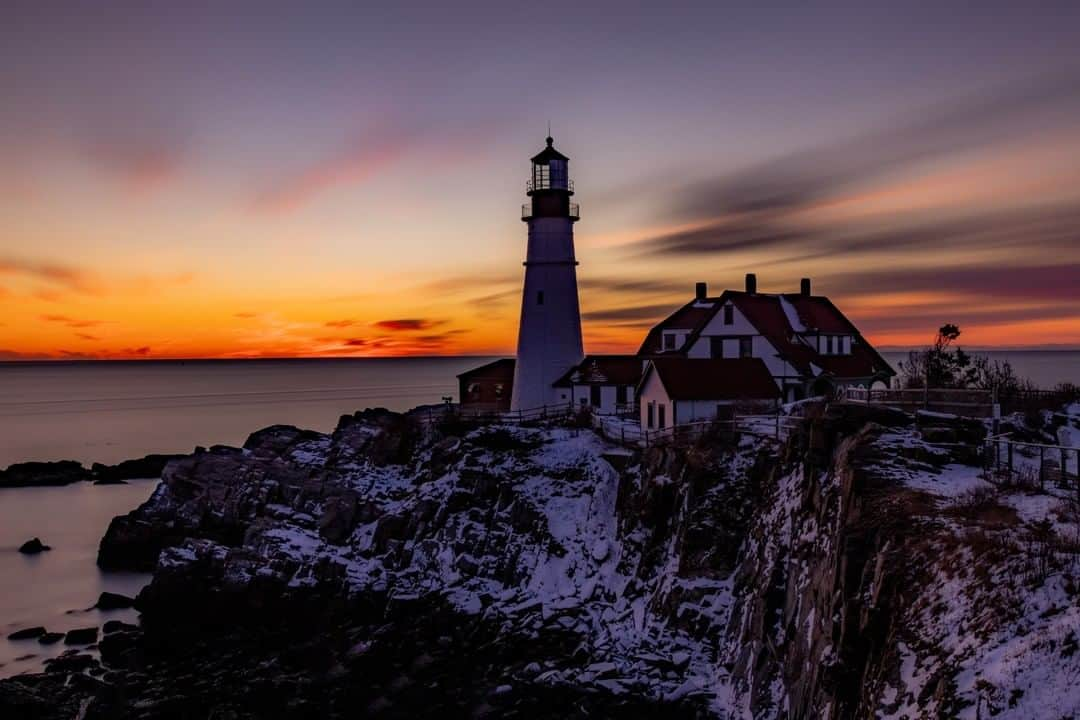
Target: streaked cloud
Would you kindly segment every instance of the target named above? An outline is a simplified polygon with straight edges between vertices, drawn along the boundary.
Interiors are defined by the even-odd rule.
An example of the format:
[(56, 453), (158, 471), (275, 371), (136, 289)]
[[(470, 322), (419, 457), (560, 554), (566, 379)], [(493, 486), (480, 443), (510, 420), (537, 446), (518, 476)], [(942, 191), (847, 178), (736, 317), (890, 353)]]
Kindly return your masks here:
[(414, 331), (425, 330), (445, 324), (446, 320), (435, 320), (423, 318), (410, 318), (406, 319), (401, 319), (383, 320), (375, 322), (374, 326), (379, 329), (397, 332), (404, 331)]
[(255, 196), (250, 207), (257, 212), (286, 213), (297, 210), (311, 202), (324, 192), (341, 187), (357, 187), (386, 171), (403, 158), (416, 144), (415, 135), (399, 128), (389, 127), (371, 131), (347, 142), (335, 152), (272, 182)]

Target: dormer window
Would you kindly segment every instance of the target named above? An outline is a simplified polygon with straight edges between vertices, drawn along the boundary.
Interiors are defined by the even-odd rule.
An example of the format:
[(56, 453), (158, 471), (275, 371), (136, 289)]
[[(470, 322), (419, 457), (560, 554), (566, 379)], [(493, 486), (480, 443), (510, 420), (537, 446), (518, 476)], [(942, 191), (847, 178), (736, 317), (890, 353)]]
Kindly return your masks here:
[(669, 334), (664, 334), (663, 339), (663, 349), (666, 351), (675, 350), (676, 344), (676, 338), (675, 334)]
[(734, 309), (732, 305), (726, 305), (723, 309), (724, 312), (723, 317), (723, 321), (724, 325), (734, 325)]

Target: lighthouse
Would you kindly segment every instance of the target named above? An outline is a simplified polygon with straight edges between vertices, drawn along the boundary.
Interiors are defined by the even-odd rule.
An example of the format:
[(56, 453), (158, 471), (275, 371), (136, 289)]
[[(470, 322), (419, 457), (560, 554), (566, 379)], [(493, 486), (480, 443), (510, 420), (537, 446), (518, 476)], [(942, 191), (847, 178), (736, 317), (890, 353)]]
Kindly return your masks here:
[(578, 205), (570, 201), (575, 192), (568, 171), (568, 158), (554, 148), (553, 139), (548, 136), (545, 148), (531, 159), (532, 175), (527, 184), (527, 194), (531, 200), (522, 207), (522, 220), (527, 224), (528, 234), (523, 292), (511, 402), (511, 410), (525, 410), (565, 402), (552, 384), (583, 359), (583, 350), (573, 234), (573, 225), (580, 218)]

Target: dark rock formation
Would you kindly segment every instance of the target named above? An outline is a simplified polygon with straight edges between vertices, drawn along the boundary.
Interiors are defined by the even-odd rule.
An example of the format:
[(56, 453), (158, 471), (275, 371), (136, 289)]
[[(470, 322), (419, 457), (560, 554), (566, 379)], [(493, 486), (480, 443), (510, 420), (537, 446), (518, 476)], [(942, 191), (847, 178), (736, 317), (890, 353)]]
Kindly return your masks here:
[(35, 537), (25, 542), (19, 547), (18, 552), (25, 554), (37, 554), (42, 552), (51, 550), (51, 546), (45, 545), (39, 538)]
[[(101, 567), (153, 570), (153, 579), (135, 600), (141, 624), (105, 623), (100, 662), (76, 651), (50, 663), (45, 674), (0, 681), (0, 714), (29, 706), (42, 717), (86, 718), (257, 717), (751, 717), (758, 718), (954, 717), (990, 691), (959, 684), (977, 675), (980, 645), (964, 642), (950, 648), (932, 620), (948, 610), (965, 632), (988, 619), (1014, 618), (1019, 628), (1075, 617), (1076, 583), (1059, 574), (1040, 596), (1061, 599), (1017, 616), (1018, 598), (988, 612), (984, 595), (1014, 576), (1031, 585), (1033, 573), (1002, 565), (1007, 536), (980, 542), (990, 531), (1014, 532), (1017, 511), (987, 499), (968, 449), (980, 436), (976, 426), (947, 418), (919, 417), (877, 408), (837, 405), (811, 412), (783, 445), (724, 430), (690, 445), (660, 445), (628, 454), (578, 426), (464, 428), (459, 436), (383, 410), (345, 416), (331, 435), (278, 425), (252, 434), (241, 449), (219, 446), (170, 462), (148, 503), (111, 524), (98, 554)], [(1068, 664), (1077, 641), (1063, 636), (1010, 653), (1012, 670), (1043, 649)], [(1037, 684), (1026, 680), (1017, 716), (1031, 716)], [(949, 431), (956, 442), (931, 442), (924, 434), (933, 427)], [(1016, 546), (1029, 549), (1046, 540), (1024, 529)], [(1049, 717), (1070, 716), (1075, 708), (1057, 705)], [(961, 504), (981, 503), (978, 514), (962, 514)]]
[(104, 623), (102, 627), (103, 633), (108, 634), (122, 631), (137, 630), (139, 626), (118, 620), (109, 620)]
[(90, 479), (90, 472), (79, 463), (74, 461), (59, 461), (55, 462), (30, 462), (13, 464), (5, 470), (0, 471), (0, 488), (46, 486), (61, 486)]
[(98, 634), (98, 627), (90, 627), (86, 628), (74, 629), (67, 632), (64, 639), (64, 643), (68, 645), (90, 645), (97, 642)]
[(183, 455), (163, 454), (151, 454), (140, 458), (126, 460), (114, 465), (109, 465), (94, 463), (91, 468), (95, 484), (115, 484), (135, 479), (145, 479), (160, 478), (166, 465), (171, 461), (184, 457)]
[(45, 645), (49, 645), (54, 644), (64, 639), (65, 634), (61, 632), (46, 632), (38, 637), (38, 643)]
[(134, 599), (124, 595), (105, 591), (101, 593), (97, 602), (94, 606), (96, 609), (105, 611), (134, 607)]
[(46, 633), (46, 628), (40, 626), (36, 626), (12, 632), (8, 635), (8, 639), (14, 641), (38, 638)]

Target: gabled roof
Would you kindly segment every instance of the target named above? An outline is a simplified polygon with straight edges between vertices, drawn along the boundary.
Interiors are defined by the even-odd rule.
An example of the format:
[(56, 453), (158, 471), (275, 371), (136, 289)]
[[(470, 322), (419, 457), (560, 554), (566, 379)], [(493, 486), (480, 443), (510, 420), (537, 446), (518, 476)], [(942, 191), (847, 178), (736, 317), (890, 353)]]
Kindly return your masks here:
[(642, 359), (634, 355), (587, 355), (583, 361), (569, 370), (552, 385), (559, 387), (568, 387), (574, 384), (584, 385), (589, 384), (622, 385), (636, 386), (641, 378), (642, 370)]
[[(776, 349), (780, 357), (802, 375), (813, 376), (811, 364), (836, 377), (871, 377), (877, 375), (893, 376), (895, 372), (889, 364), (861, 335), (857, 329), (827, 297), (796, 294), (771, 294), (726, 290), (718, 297), (691, 301), (650, 330), (638, 352), (642, 356), (685, 354), (713, 318), (727, 302), (731, 302)], [(851, 355), (825, 355), (801, 341), (784, 307), (785, 300), (793, 308), (801, 325), (799, 332), (852, 335), (854, 339)], [(689, 330), (685, 342), (673, 351), (662, 352), (662, 337), (664, 330)]]
[(656, 373), (670, 398), (674, 400), (707, 400), (772, 399), (780, 397), (780, 391), (768, 368), (760, 358), (696, 359), (677, 357), (663, 357), (650, 360), (641, 381), (642, 386), (652, 373)]
[(507, 377), (512, 380), (516, 362), (515, 358), (503, 358), (466, 371), (457, 375), (458, 378), (467, 378), (476, 376), (495, 377)]

